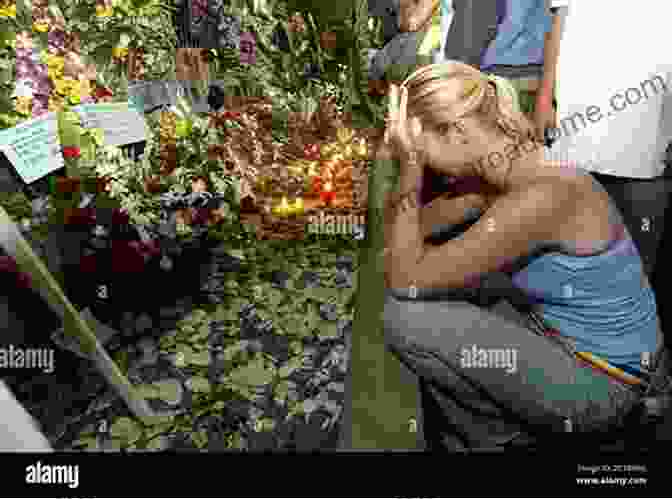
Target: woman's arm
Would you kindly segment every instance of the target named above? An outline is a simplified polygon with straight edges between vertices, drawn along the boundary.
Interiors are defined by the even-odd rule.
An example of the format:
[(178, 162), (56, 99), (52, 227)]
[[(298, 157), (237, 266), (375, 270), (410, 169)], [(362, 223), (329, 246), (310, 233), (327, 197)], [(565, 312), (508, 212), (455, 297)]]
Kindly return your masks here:
[[(437, 198), (420, 209), (420, 232), (423, 241), (435, 233), (438, 228), (459, 225), (474, 217), (475, 212), (482, 213), (487, 209), (488, 201), (486, 196), (475, 193), (471, 193), (452, 198)], [(384, 212), (385, 248), (389, 248), (391, 244), (391, 236), (397, 213), (388, 200)]]
[(571, 186), (555, 185), (545, 185), (497, 199), (483, 217), (461, 236), (438, 247), (433, 247), (420, 243), (420, 219), (418, 210), (401, 210), (395, 222), (389, 255), (386, 260), (388, 285), (393, 288), (407, 289), (414, 285), (419, 289), (452, 289), (470, 287), (485, 274), (497, 271), (506, 265), (532, 253), (546, 242), (554, 239), (557, 228), (566, 218), (567, 213), (575, 202), (575, 194)]
[(563, 17), (560, 12), (559, 8), (552, 8), (552, 21), (551, 30), (546, 34), (544, 48), (543, 76), (538, 94), (543, 98), (552, 100), (554, 93), (556, 80), (557, 64), (561, 41)]
[(418, 31), (426, 25), (430, 20), (438, 3), (436, 0), (400, 0), (399, 23), (399, 27), (402, 32)]

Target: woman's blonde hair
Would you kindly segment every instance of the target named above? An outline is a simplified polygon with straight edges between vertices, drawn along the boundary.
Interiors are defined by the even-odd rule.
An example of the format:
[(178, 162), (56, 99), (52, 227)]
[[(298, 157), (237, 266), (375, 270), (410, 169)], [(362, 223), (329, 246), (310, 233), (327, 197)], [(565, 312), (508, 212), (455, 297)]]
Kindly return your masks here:
[(441, 63), (423, 66), (408, 76), (401, 86), (401, 102), (399, 119), (403, 122), (409, 114), (419, 117), (422, 122), (428, 122), (439, 128), (454, 125), (463, 117), (476, 115), (489, 122), (518, 144), (528, 143), (536, 140), (535, 130), (531, 122), (520, 110), (516, 91), (508, 81), (499, 77), (487, 75), (472, 66), (456, 61), (449, 61)]

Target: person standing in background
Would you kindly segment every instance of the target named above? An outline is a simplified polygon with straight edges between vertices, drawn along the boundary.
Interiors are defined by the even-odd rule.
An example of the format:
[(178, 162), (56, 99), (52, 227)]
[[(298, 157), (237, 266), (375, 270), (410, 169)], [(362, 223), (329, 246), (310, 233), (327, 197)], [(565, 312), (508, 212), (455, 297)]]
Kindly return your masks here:
[(431, 63), (434, 57), (434, 53), (439, 51), (441, 40), (441, 13), (439, 0), (400, 0), (397, 22), (399, 33), (391, 40), (373, 57), (369, 70), (369, 78), (375, 91), (385, 94), (387, 83), (402, 80), (419, 65)]
[(483, 72), (507, 78), (516, 90), (521, 110), (529, 117), (533, 117), (536, 98), (543, 72), (545, 38), (551, 27), (551, 20), (545, 0), (496, 0), (498, 27), (494, 40), (490, 43), (484, 52), (480, 66)]
[[(671, 136), (669, 80), (672, 67), (667, 53), (666, 24), (672, 9), (664, 3), (657, 3), (655, 9), (618, 9), (604, 0), (581, 2), (573, 0), (549, 0), (554, 18), (545, 49), (546, 57), (541, 89), (537, 98), (537, 121), (540, 125), (551, 122), (551, 89), (556, 88), (558, 107), (558, 125), (555, 131), (555, 142), (549, 153), (551, 160), (567, 161), (590, 172), (615, 201), (641, 254), (647, 275), (651, 278), (664, 223), (664, 215), (668, 202), (669, 183), (663, 178), (665, 151)], [(632, 27), (641, 27), (641, 31), (632, 37)], [(596, 18), (601, 26), (596, 37)]]
[[(536, 98), (543, 72), (545, 37), (551, 26), (551, 18), (548, 12), (545, 0), (497, 0), (489, 2), (476, 2), (472, 0), (443, 0), (445, 16), (444, 24), (445, 40), (443, 53), (446, 60), (456, 60), (478, 68), (485, 73), (506, 79), (509, 84), (501, 87), (515, 93), (518, 107), (531, 118), (533, 117)], [(539, 139), (544, 139), (542, 130)]]

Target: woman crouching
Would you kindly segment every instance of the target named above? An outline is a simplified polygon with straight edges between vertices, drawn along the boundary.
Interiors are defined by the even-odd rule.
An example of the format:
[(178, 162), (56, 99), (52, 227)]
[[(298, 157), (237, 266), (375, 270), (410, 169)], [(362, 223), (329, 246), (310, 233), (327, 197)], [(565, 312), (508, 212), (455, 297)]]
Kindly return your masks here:
[[(390, 92), (390, 110), (385, 143), (378, 156), (400, 160), (399, 192), (389, 197), (386, 210), (386, 249), (384, 253), (387, 290), (384, 318), (385, 342), (422, 381), (426, 403), (434, 407), (446, 432), (437, 447), (453, 450), (498, 449), (521, 438), (543, 442), (545, 437), (566, 431), (599, 433), (620, 427), (648, 381), (646, 364), (662, 344), (654, 295), (643, 270), (640, 256), (621, 218), (605, 191), (577, 166), (545, 162), (542, 146), (535, 138), (533, 126), (515, 107), (511, 95), (497, 82), (472, 67), (453, 61), (421, 68)], [(454, 290), (479, 288), (488, 275), (508, 275), (513, 286), (533, 304), (526, 314), (503, 301), (489, 310), (458, 298)], [(422, 207), (419, 194), (424, 167), (456, 179), (479, 177), (482, 189), (452, 198), (441, 197)], [(434, 233), (470, 220), (477, 220), (464, 233), (437, 246), (424, 242)]]

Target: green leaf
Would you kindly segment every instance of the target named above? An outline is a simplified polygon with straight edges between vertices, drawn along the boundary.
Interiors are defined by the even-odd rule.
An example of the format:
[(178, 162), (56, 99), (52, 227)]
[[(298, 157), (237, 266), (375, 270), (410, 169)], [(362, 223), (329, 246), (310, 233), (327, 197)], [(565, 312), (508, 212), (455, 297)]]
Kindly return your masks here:
[(185, 361), (188, 365), (192, 365), (197, 366), (206, 367), (210, 365), (210, 355), (209, 351), (205, 350), (200, 352), (193, 352), (189, 355), (185, 355)]
[(272, 382), (275, 374), (272, 370), (266, 368), (263, 357), (255, 360), (231, 373), (230, 378), (233, 383), (239, 386), (250, 387), (256, 387), (266, 385)]
[(198, 376), (190, 378), (190, 387), (193, 392), (203, 393), (207, 393), (211, 392), (211, 388), (209, 380), (206, 378)]
[(306, 314), (303, 319), (304, 323), (304, 327), (306, 328), (308, 335), (312, 334), (321, 319), (320, 318), (314, 306), (309, 306)]
[(152, 383), (156, 390), (159, 398), (169, 404), (177, 404), (181, 401), (183, 392), (182, 385), (179, 380), (171, 379), (165, 379)]
[(99, 450), (98, 440), (98, 436), (89, 436), (87, 437), (82, 437), (72, 443), (72, 447), (84, 447), (89, 450)]
[(291, 354), (297, 355), (301, 354), (303, 351), (303, 345), (301, 341), (292, 341), (289, 346)]
[(113, 423), (110, 429), (111, 436), (119, 439), (125, 443), (133, 443), (139, 439), (143, 432), (141, 426), (132, 419), (125, 417), (121, 417)]
[(159, 398), (159, 388), (152, 384), (142, 384), (134, 387), (136, 394), (140, 397), (147, 399), (152, 399)]
[(204, 430), (199, 431), (191, 433), (191, 437), (196, 447), (201, 448), (201, 449), (206, 447), (208, 443), (208, 433)]
[(146, 449), (152, 451), (159, 451), (163, 449), (164, 438), (163, 438), (159, 435), (155, 435), (147, 444)]
[(239, 317), (238, 312), (239, 308), (237, 309), (227, 304), (219, 304), (216, 309), (212, 316), (214, 321), (221, 321), (225, 320), (230, 321), (238, 321)]
[(229, 255), (233, 257), (237, 258), (241, 260), (245, 260), (245, 254), (243, 250), (239, 249), (230, 249), (232, 250), (228, 250)]
[(339, 335), (337, 323), (332, 322), (328, 321), (321, 321), (318, 330), (318, 337), (323, 340), (330, 339), (335, 339), (339, 338)]
[(301, 368), (303, 363), (303, 360), (301, 356), (296, 357), (292, 358), (279, 368), (278, 374), (281, 379), (285, 379), (289, 377), (293, 373)]
[(303, 318), (298, 316), (287, 316), (281, 319), (281, 326), (287, 333), (287, 334), (301, 337), (305, 336), (305, 326)]

